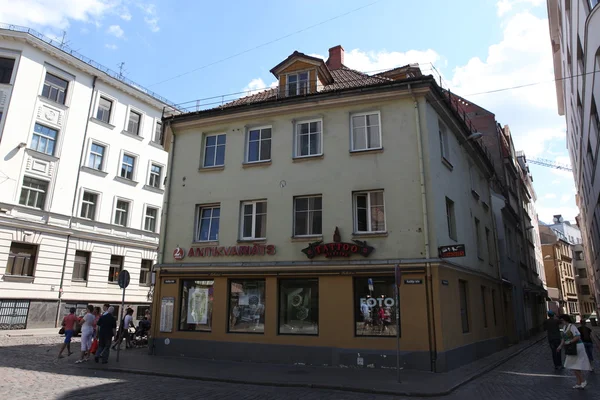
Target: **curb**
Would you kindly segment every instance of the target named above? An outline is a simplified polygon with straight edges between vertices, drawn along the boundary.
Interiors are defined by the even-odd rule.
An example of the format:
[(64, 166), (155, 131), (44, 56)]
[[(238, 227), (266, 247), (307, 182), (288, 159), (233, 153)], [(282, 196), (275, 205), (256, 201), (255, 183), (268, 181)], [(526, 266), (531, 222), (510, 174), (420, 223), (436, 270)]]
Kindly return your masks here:
[(179, 375), (167, 372), (161, 372), (133, 369), (123, 369), (115, 367), (102, 367), (92, 366), (87, 368), (92, 370), (113, 372), (135, 374), (149, 376), (156, 376), (201, 381), (249, 385), (279, 387), (320, 389), (362, 393), (399, 396), (418, 397), (435, 397), (446, 396), (450, 394), (460, 387), (487, 373), (501, 365), (542, 341), (545, 336), (538, 339), (500, 360), (486, 367), (474, 374), (459, 382), (447, 390), (435, 392), (419, 392), (383, 390), (375, 388), (358, 388), (327, 384), (297, 383), (274, 382), (260, 381), (250, 381), (239, 379), (199, 376)]

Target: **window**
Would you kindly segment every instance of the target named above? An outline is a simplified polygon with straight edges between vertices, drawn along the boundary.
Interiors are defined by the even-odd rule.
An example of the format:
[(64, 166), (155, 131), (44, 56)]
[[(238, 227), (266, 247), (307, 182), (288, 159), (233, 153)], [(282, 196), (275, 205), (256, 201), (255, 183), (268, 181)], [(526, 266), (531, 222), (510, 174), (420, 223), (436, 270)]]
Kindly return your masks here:
[(259, 128), (248, 131), (247, 162), (254, 162), (267, 161), (271, 159), (271, 128)]
[(104, 146), (94, 143), (91, 144), (89, 159), (88, 162), (88, 167), (98, 170), (104, 170), (104, 156), (106, 148)]
[(121, 168), (120, 173), (120, 177), (130, 180), (133, 180), (133, 176), (135, 164), (135, 157), (131, 155), (125, 153), (124, 155), (123, 153)]
[(493, 253), (492, 243), (491, 238), (491, 233), (490, 229), (486, 227), (485, 230), (486, 243), (488, 256), (488, 261), (490, 265), (492, 265)]
[(322, 196), (311, 196), (309, 197), (296, 197), (294, 200), (294, 236), (299, 236), (322, 235)]
[(145, 316), (146, 312), (146, 311), (150, 311), (150, 306), (137, 306), (136, 309), (136, 320), (143, 320)]
[(137, 112), (131, 110), (130, 109), (128, 122), (126, 131), (131, 134), (138, 135), (139, 135), (141, 116), (141, 114)]
[(60, 104), (65, 104), (66, 94), (67, 93), (68, 81), (65, 80), (49, 73), (46, 73), (45, 80), (42, 92), (42, 97), (48, 98), (48, 99)]
[(496, 305), (496, 298), (495, 291), (493, 288), (491, 292), (492, 296), (492, 306), (494, 326), (497, 326), (497, 322)]
[(385, 223), (385, 216), (383, 191), (374, 191), (370, 192), (354, 193), (354, 228), (356, 233), (380, 232), (384, 232), (386, 228)]
[(460, 311), (462, 326), (462, 333), (469, 333), (469, 327), (468, 304), (468, 299), (467, 282), (459, 279), (459, 285), (460, 307)]
[(455, 211), (454, 202), (446, 197), (446, 209), (447, 225), (449, 237), (453, 240), (457, 240), (456, 228)]
[(380, 113), (375, 113), (356, 114), (351, 117), (352, 145), (351, 147), (352, 151), (375, 149), (381, 148)]
[(475, 230), (476, 239), (477, 253), (478, 258), (483, 259), (482, 248), (482, 246), (480, 234), (480, 221), (476, 218), (474, 218)]
[(309, 121), (296, 124), (296, 157), (304, 157), (320, 155), (322, 154), (322, 121)]
[(155, 164), (151, 164), (150, 172), (149, 177), (149, 186), (156, 188), (160, 188), (161, 184), (162, 172), (162, 167), (159, 165)]
[(112, 110), (113, 102), (103, 97), (100, 97), (99, 102), (96, 118), (97, 119), (104, 122), (108, 124), (110, 121), (111, 114)]
[(162, 145), (163, 143), (162, 124), (162, 122), (158, 121), (157, 121), (155, 125), (155, 129), (154, 134), (152, 138), (152, 142)]
[(218, 241), (219, 237), (220, 210), (220, 206), (197, 206), (197, 214), (196, 233), (195, 237), (196, 241)]
[(112, 255), (111, 257), (109, 269), (108, 282), (118, 282), (118, 276), (122, 270), (123, 269), (124, 257), (122, 256)]
[(210, 332), (212, 329), (212, 318), (214, 291), (214, 280), (183, 280), (182, 285), (181, 310), (179, 320), (179, 330), (186, 331), (203, 331)]
[(264, 333), (265, 309), (265, 280), (230, 280), (229, 299), (229, 317), (228, 332), (234, 332), (259, 333)]
[(583, 253), (583, 251), (575, 251), (575, 259), (580, 261), (583, 260), (584, 260)]
[(580, 269), (578, 271), (579, 278), (586, 278), (588, 277), (587, 270), (584, 268)]
[(122, 200), (117, 200), (116, 204), (114, 220), (114, 224), (126, 227), (128, 223), (128, 217), (130, 202)]
[(149, 259), (142, 259), (141, 262), (140, 269), (140, 273), (139, 284), (145, 286), (149, 286), (151, 283), (151, 272), (154, 261)]
[(156, 232), (156, 227), (158, 215), (158, 209), (153, 207), (146, 207), (146, 209), (144, 221), (144, 230), (152, 232)]
[(301, 73), (287, 75), (287, 96), (300, 95), (307, 94), (309, 91), (309, 72), (299, 72)]
[(208, 167), (223, 166), (224, 164), (226, 143), (226, 134), (219, 134), (217, 135), (209, 135), (205, 137), (205, 147), (203, 161), (203, 166)]
[(21, 276), (28, 276), (33, 277), (36, 262), (37, 246), (23, 243), (13, 243), (11, 245), (6, 270), (6, 275)]
[(283, 279), (279, 280), (279, 314), (278, 318), (279, 330), (279, 334), (317, 335), (319, 323), (319, 306), (318, 279), (314, 278), (312, 279)]
[(90, 259), (90, 253), (83, 251), (76, 251), (75, 255), (73, 271), (72, 276), (72, 280), (77, 281), (86, 281), (88, 276), (89, 265)]
[(354, 278), (354, 297), (355, 331), (355, 336), (385, 336), (396, 337), (396, 322), (397, 308), (396, 296), (394, 288), (395, 282), (395, 277), (375, 277), (371, 278)]
[(242, 203), (242, 239), (262, 239), (266, 238), (267, 203), (266, 201), (255, 201), (251, 202), (246, 202)]
[(36, 151), (50, 155), (54, 155), (56, 140), (58, 132), (57, 130), (35, 123), (34, 132), (32, 137), (31, 148)]
[(589, 285), (581, 285), (580, 288), (580, 294), (583, 295), (590, 295), (590, 290)]
[(90, 192), (84, 191), (82, 199), (82, 203), (81, 208), (80, 217), (86, 219), (95, 220), (97, 203), (98, 203), (98, 195)]
[(439, 137), (441, 153), (442, 158), (448, 161), (450, 160), (449, 147), (449, 141), (447, 129), (446, 127), (442, 122), (438, 120), (439, 130)]
[(48, 182), (40, 180), (25, 176), (23, 182), (20, 198), (19, 200), (19, 204), (40, 209), (44, 209), (47, 191), (48, 191)]
[(486, 290), (485, 286), (481, 286), (481, 301), (483, 314), (483, 318), (484, 328), (488, 328), (487, 314), (486, 295)]
[(15, 60), (11, 58), (0, 57), (0, 84), (10, 84), (13, 71), (15, 62)]

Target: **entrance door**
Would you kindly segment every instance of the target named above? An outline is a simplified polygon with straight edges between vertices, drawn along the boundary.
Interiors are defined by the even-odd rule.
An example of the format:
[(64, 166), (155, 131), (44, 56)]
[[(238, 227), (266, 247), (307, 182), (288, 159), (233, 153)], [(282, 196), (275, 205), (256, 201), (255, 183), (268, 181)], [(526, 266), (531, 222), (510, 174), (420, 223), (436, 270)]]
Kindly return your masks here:
[(30, 301), (18, 300), (0, 300), (0, 330), (26, 329), (28, 313), (30, 304)]

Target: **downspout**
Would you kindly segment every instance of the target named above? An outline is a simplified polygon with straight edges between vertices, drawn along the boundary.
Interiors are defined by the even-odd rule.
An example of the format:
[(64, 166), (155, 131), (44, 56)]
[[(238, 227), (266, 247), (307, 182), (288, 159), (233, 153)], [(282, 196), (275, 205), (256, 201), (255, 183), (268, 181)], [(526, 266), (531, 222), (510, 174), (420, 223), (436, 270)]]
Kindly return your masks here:
[[(418, 102), (413, 92), (410, 83), (408, 88), (414, 103), (417, 140), (417, 146), (419, 162), (419, 171), (421, 199), (422, 203), (423, 225), (424, 247), (426, 263), (426, 278), (427, 314), (431, 367), (432, 372), (436, 372), (437, 352), (437, 342), (435, 326), (435, 312), (433, 300), (433, 285), (430, 258), (430, 249), (427, 202), (426, 191), (424, 167), (424, 161), (422, 143), (422, 137), (420, 117)], [(431, 285), (431, 290), (428, 290), (427, 285)]]
[(97, 76), (93, 76), (92, 89), (90, 99), (90, 103), (85, 127), (80, 156), (75, 183), (75, 189), (73, 198), (71, 214), (69, 219), (68, 226), (69, 233), (67, 236), (67, 240), (63, 259), (63, 263), (59, 288), (58, 301), (58, 306), (55, 321), (55, 327), (58, 326), (62, 301), (64, 278), (68, 253), (70, 243), (73, 215), (74, 217), (77, 201), (77, 193), (81, 172), (81, 167), (85, 153), (86, 146), (85, 145), (87, 139), (89, 123), (92, 114), (93, 106), (93, 102), (95, 91)]
[(175, 136), (170, 122), (164, 125), (165, 132), (167, 129), (171, 130), (171, 143), (169, 152), (167, 168), (169, 168), (169, 172), (167, 176), (168, 181), (166, 189), (166, 196), (164, 197), (162, 217), (162, 222), (160, 238), (161, 244), (161, 248), (158, 257), (158, 264), (163, 264), (166, 245), (166, 241), (168, 226), (168, 218), (167, 218), (170, 201), (171, 189), (173, 174), (173, 161), (175, 146)]

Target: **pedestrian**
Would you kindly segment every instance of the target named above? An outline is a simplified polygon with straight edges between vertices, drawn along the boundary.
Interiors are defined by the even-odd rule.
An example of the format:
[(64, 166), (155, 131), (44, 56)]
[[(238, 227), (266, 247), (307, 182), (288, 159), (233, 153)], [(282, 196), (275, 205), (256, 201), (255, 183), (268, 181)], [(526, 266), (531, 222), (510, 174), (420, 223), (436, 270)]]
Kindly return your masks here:
[(594, 345), (592, 337), (592, 333), (591, 328), (587, 327), (585, 319), (582, 319), (580, 326), (578, 329), (581, 335), (581, 341), (583, 342), (591, 367), (591, 372), (594, 372), (594, 364), (593, 351)]
[(87, 312), (82, 319), (83, 322), (81, 330), (81, 358), (75, 363), (81, 363), (89, 360), (89, 353), (92, 344), (94, 333), (95, 316), (93, 315), (94, 307), (91, 305), (87, 305)]
[[(104, 304), (103, 307), (103, 311), (102, 315), (104, 315), (108, 313), (109, 312), (108, 310), (112, 307), (108, 304)], [(113, 310), (114, 312), (114, 307)]]
[(547, 338), (552, 352), (552, 356), (555, 370), (563, 369), (562, 362), (562, 353), (557, 350), (561, 343), (562, 338), (560, 330), (560, 321), (552, 310), (547, 312), (548, 318), (544, 322), (544, 328), (547, 332)]
[(126, 341), (126, 348), (132, 347), (129, 332), (129, 327), (136, 327), (133, 323), (133, 309), (127, 308), (126, 315), (122, 321), (121, 320), (121, 325), (119, 329), (119, 333), (118, 338), (115, 343), (112, 347), (113, 350), (116, 350), (116, 347), (121, 345), (124, 338)]
[(68, 352), (69, 357), (72, 353), (70, 349), (70, 345), (74, 332), (74, 326), (78, 319), (75, 313), (77, 309), (73, 307), (69, 309), (69, 314), (63, 318), (62, 325), (65, 330), (65, 338), (58, 355), (59, 359), (64, 357), (62, 354), (66, 348)]
[(116, 320), (113, 315), (114, 309), (111, 305), (107, 310), (100, 318), (97, 323), (98, 329), (98, 348), (94, 359), (97, 364), (102, 357), (102, 363), (107, 365), (109, 356), (112, 339), (116, 332)]
[(97, 337), (97, 323), (102, 314), (100, 307), (94, 307), (94, 309), (93, 314), (95, 318), (93, 326), (94, 328), (95, 337)]
[(580, 335), (579, 331), (575, 326), (570, 316), (566, 315), (560, 315), (561, 326), (563, 327), (562, 340), (560, 345), (557, 351), (561, 351), (564, 347), (566, 356), (564, 364), (565, 368), (573, 370), (577, 380), (577, 384), (572, 388), (577, 389), (584, 389), (587, 385), (587, 381), (583, 378), (584, 371), (590, 371), (591, 369), (590, 363), (585, 351), (585, 348)]

